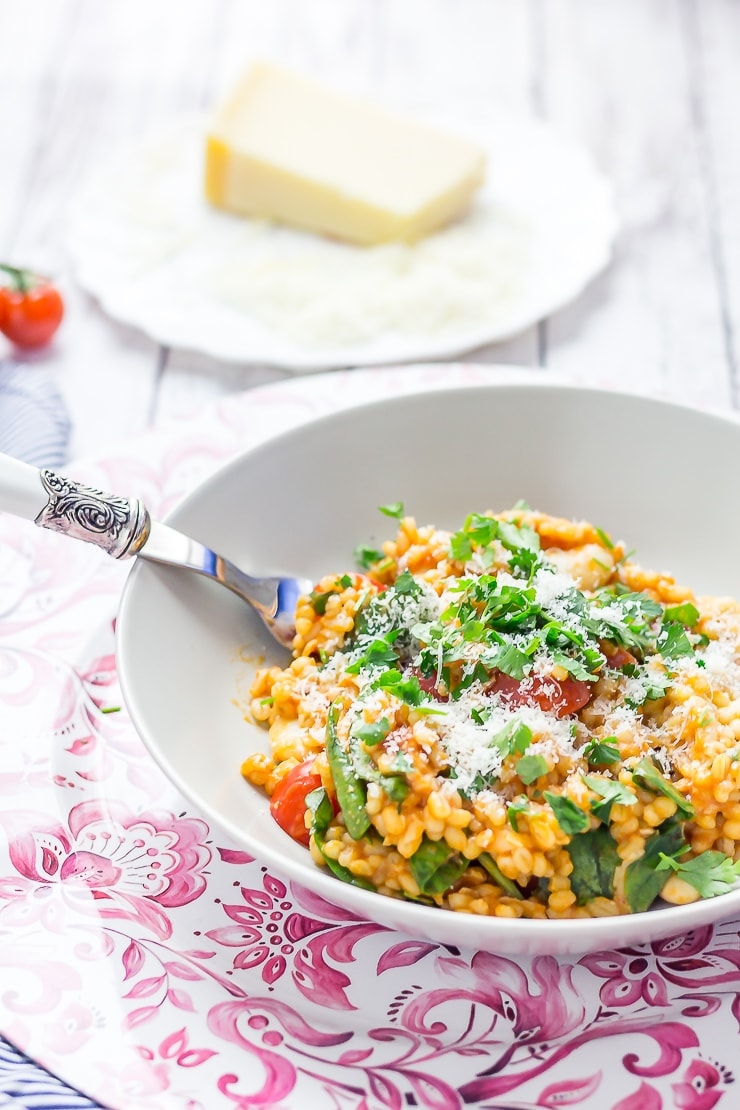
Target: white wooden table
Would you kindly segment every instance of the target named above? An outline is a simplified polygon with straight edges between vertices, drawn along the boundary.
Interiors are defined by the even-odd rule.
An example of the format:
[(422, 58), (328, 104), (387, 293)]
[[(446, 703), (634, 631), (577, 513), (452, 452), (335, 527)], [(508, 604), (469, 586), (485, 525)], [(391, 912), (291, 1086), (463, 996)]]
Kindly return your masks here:
[(577, 302), (510, 341), (469, 353), (468, 359), (507, 362), (601, 379), (723, 407), (737, 405), (740, 247), (740, 161), (736, 109), (740, 96), (740, 7), (731, 0), (315, 0), (108, 0), (39, 0), (25, 4), (0, 0), (0, 259), (55, 272), (62, 283), (69, 312), (53, 349), (37, 357), (54, 372), (74, 420), (71, 454), (93, 454), (155, 422), (193, 415), (210, 399), (285, 376), (285, 372), (258, 365), (226, 365), (193, 353), (161, 347), (136, 330), (111, 320), (75, 284), (64, 246), (68, 207), (89, 171), (122, 141), (149, 131), (172, 114), (211, 106), (253, 57), (268, 57), (345, 87), (484, 116), (498, 106), (543, 117), (583, 144), (615, 185), (620, 225), (613, 264)]

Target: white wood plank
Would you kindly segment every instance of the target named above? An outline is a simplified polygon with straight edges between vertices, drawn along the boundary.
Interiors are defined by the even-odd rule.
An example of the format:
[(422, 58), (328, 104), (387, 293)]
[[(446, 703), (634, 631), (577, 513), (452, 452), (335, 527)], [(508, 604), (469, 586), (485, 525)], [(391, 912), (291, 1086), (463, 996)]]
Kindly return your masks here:
[(152, 416), (153, 423), (164, 424), (176, 420), (196, 419), (205, 406), (218, 400), (228, 394), (241, 392), (258, 386), (292, 377), (291, 372), (264, 366), (228, 364), (199, 353), (171, 350), (167, 350), (164, 360)]
[[(160, 358), (159, 345), (103, 315), (90, 298), (80, 292), (65, 269), (64, 235), (67, 209), (90, 169), (120, 141), (145, 131), (175, 109), (189, 109), (202, 102), (209, 75), (208, 43), (216, 11), (202, 0), (163, 0), (154, 6), (138, 0), (128, 4), (99, 5), (89, 0), (60, 0), (65, 36), (58, 42), (45, 112), (35, 129), (35, 145), (22, 204), (18, 208), (12, 239), (14, 258), (60, 273), (67, 302), (67, 317), (57, 343), (44, 358), (56, 376), (74, 419), (73, 453), (94, 453), (107, 450), (112, 440), (140, 431), (150, 420)], [(34, 20), (31, 6), (26, 6), (21, 38), (31, 36)]]
[[(386, 42), (383, 53), (382, 89), (390, 98), (424, 110), (446, 112), (451, 118), (472, 119), (481, 128), (497, 109), (527, 116), (538, 112), (538, 78), (537, 67), (539, 10), (534, 5), (514, 0), (391, 0), (387, 8)], [(536, 366), (540, 363), (540, 344), (536, 326), (515, 337), (465, 354), (464, 360)], [(495, 173), (495, 160), (490, 172)]]
[(685, 34), (693, 43), (691, 78), (694, 92), (696, 124), (701, 144), (702, 170), (710, 207), (712, 247), (716, 281), (721, 301), (725, 355), (731, 373), (734, 408), (740, 408), (740, 147), (738, 141), (738, 105), (740, 101), (740, 7), (731, 0), (690, 0), (685, 6)]
[(216, 94), (223, 95), (252, 61), (259, 59), (269, 60), (307, 73), (315, 77), (354, 91), (371, 92), (377, 87), (380, 45), (385, 17), (385, 2), (373, 0), (314, 0), (309, 4), (288, 0), (274, 0), (268, 5), (251, 2), (234, 4), (230, 9), (219, 39), (219, 59)]
[(389, 91), (407, 101), (470, 111), (483, 121), (492, 109), (503, 107), (512, 111), (529, 113), (532, 109), (532, 89), (535, 75), (531, 65), (534, 41), (532, 5), (517, 0), (395, 0), (388, 5), (388, 39), (385, 55), (384, 84)]
[(29, 8), (7, 0), (0, 0), (0, 154), (0, 257), (7, 261), (12, 257), (13, 235), (28, 187), (35, 158), (43, 116), (54, 93), (55, 82), (54, 63), (70, 27), (64, 22), (64, 4), (45, 6), (45, 19), (29, 19)]
[(711, 216), (702, 170), (702, 144), (696, 128), (690, 83), (690, 52), (679, 2), (605, 0), (595, 5), (585, 0), (553, 0), (546, 5), (544, 99), (548, 117), (591, 149), (597, 162), (614, 180), (622, 228), (612, 268), (573, 306), (556, 315), (548, 324), (548, 366), (587, 378), (595, 376), (642, 390), (671, 391), (697, 403), (729, 403), (729, 390), (720, 305), (712, 257)]

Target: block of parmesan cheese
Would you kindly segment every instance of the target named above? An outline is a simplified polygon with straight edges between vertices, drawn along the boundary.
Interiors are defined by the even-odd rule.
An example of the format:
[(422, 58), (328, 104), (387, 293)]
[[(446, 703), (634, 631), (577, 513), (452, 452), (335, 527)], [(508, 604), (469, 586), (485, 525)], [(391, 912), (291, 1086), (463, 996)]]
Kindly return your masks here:
[(412, 242), (453, 220), (463, 211), (484, 177), (485, 155), (473, 142), (397, 116), (360, 99), (343, 96), (309, 79), (264, 63), (254, 65), (212, 121), (206, 144), (206, 195), (211, 204), (235, 213), (266, 218), (360, 244), (375, 244), (394, 240)]

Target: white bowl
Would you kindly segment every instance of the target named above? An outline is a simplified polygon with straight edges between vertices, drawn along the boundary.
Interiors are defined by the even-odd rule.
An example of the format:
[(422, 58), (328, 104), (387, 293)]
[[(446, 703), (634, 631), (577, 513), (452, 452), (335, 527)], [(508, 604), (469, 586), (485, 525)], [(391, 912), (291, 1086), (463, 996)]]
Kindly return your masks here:
[[(628, 542), (643, 566), (671, 571), (698, 593), (740, 594), (740, 422), (654, 399), (585, 388), (547, 379), (504, 376), (500, 383), (411, 395), (362, 406), (304, 425), (240, 456), (187, 497), (167, 521), (255, 572), (296, 572), (311, 577), (354, 569), (353, 547), (385, 539), (393, 531), (376, 507), (400, 499), (417, 521), (456, 529), (469, 512), (510, 507), (520, 498), (552, 514), (589, 520)], [(245, 722), (237, 700), (259, 664), (288, 661), (247, 607), (222, 589), (193, 575), (138, 562), (126, 584), (118, 621), (118, 661), (125, 700), (141, 736), (164, 771), (201, 812), (268, 867), (363, 917), (438, 942), (508, 953), (574, 953), (644, 942), (740, 913), (740, 891), (688, 905), (610, 919), (533, 921), (480, 918), (389, 898), (342, 883), (314, 865), (307, 851), (289, 839), (270, 818), (267, 799), (240, 777), (240, 764), (249, 752), (267, 749), (266, 731)]]

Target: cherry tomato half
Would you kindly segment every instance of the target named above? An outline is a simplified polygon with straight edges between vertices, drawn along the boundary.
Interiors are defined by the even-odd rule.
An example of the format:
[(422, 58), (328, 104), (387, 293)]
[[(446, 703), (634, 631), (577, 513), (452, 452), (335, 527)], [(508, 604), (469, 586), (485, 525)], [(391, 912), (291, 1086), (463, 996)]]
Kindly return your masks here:
[(600, 646), (602, 651), (606, 656), (608, 668), (616, 669), (620, 669), (626, 666), (636, 664), (637, 661), (635, 656), (627, 650), (614, 644), (609, 641), (601, 641)]
[(487, 688), (489, 692), (501, 694), (506, 703), (512, 706), (535, 705), (544, 711), (554, 713), (556, 717), (561, 718), (574, 713), (585, 706), (592, 695), (593, 684), (570, 677), (560, 680), (548, 675), (533, 675), (521, 681), (499, 671)]
[(10, 284), (0, 284), (0, 331), (12, 342), (19, 347), (27, 349), (37, 348), (47, 344), (58, 329), (64, 314), (64, 306), (60, 294), (48, 280), (15, 267), (0, 265), (0, 270), (10, 278)]
[(271, 814), (280, 827), (294, 839), (303, 844), (308, 845), (310, 837), (309, 831), (305, 828), (306, 796), (323, 784), (320, 775), (312, 771), (314, 759), (310, 759), (292, 769), (276, 788), (271, 797), (270, 804)]
[(441, 694), (438, 688), (436, 674), (426, 677), (417, 669), (413, 669), (413, 672), (417, 677), (421, 690), (430, 697), (439, 702), (446, 702), (450, 699), (447, 694)]

